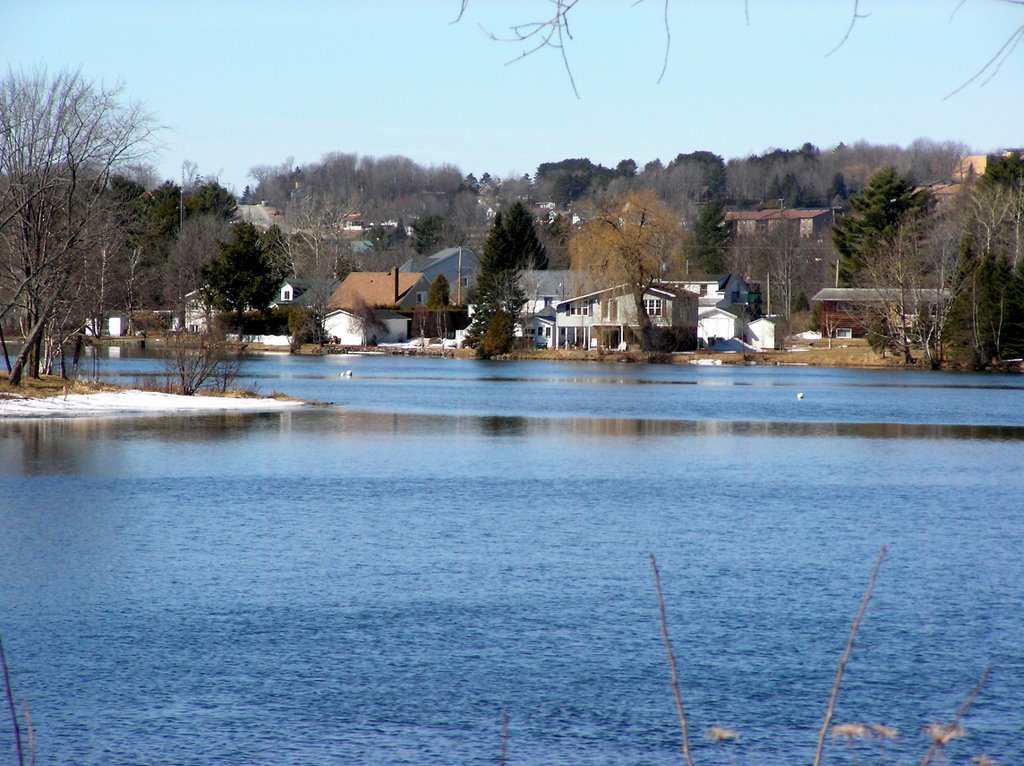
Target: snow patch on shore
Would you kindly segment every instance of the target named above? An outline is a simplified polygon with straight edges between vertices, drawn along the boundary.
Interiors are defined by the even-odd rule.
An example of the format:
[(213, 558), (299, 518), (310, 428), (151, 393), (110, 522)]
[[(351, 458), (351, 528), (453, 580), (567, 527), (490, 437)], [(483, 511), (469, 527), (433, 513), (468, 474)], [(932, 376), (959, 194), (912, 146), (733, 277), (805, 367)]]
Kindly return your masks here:
[(135, 390), (88, 394), (71, 394), (46, 398), (0, 397), (0, 417), (66, 417), (112, 415), (142, 413), (157, 414), (211, 412), (268, 412), (290, 409), (304, 404), (297, 401), (283, 401), (265, 397), (245, 398), (202, 396), (190, 396)]

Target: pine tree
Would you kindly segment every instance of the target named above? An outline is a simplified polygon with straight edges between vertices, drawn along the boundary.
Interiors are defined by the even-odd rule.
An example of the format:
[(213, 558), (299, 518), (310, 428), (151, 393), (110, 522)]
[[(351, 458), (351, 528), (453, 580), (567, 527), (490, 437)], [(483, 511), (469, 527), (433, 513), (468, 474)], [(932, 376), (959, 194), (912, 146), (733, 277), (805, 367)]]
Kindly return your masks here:
[(548, 265), (548, 260), (545, 248), (538, 238), (533, 218), (525, 206), (520, 202), (514, 202), (504, 219), (504, 230), (510, 259), (515, 262), (517, 269), (546, 269)]
[(833, 242), (840, 256), (840, 281), (847, 286), (857, 282), (862, 271), (888, 239), (892, 237), (901, 225), (912, 222), (926, 213), (929, 196), (926, 191), (916, 189), (910, 180), (898, 174), (894, 168), (888, 168), (876, 174), (862, 193), (850, 199), (855, 214), (838, 219), (833, 231)]
[(496, 216), (483, 246), (475, 293), (473, 321), (467, 332), (467, 340), (470, 345), (477, 346), (485, 335), (492, 320), (500, 311), (505, 313), (514, 320), (519, 317), (525, 302), (525, 294), (519, 283), (520, 261), (522, 251), (510, 237), (503, 217), (500, 211)]
[(245, 310), (265, 310), (270, 303), (282, 274), (275, 268), (267, 253), (272, 246), (252, 224), (242, 222), (232, 228), (232, 240), (228, 242), (219, 242), (220, 256), (203, 267), (201, 275), (206, 284), (205, 292), (212, 305), (220, 310), (234, 313), (238, 329), (241, 333)]
[(442, 309), (448, 306), (450, 302), (450, 289), (449, 284), (446, 278), (443, 274), (439, 274), (433, 281), (430, 286), (427, 299), (427, 308), (432, 309)]
[(695, 226), (694, 234), (695, 238), (694, 256), (698, 266), (710, 275), (728, 271), (726, 255), (733, 228), (725, 220), (725, 211), (721, 201), (713, 200), (701, 207)]

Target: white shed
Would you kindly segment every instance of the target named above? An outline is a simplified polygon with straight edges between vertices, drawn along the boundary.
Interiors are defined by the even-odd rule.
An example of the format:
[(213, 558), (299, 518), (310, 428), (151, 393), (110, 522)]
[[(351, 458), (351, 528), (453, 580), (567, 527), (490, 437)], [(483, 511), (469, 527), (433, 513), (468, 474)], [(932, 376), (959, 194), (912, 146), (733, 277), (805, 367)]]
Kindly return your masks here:
[(716, 306), (706, 307), (702, 306), (699, 310), (698, 317), (698, 338), (705, 343), (711, 343), (715, 339), (728, 339), (740, 337), (742, 333), (742, 322), (738, 315)]
[(777, 328), (775, 318), (763, 316), (748, 324), (749, 344), (760, 351), (777, 350), (782, 348), (781, 338), (777, 337)]

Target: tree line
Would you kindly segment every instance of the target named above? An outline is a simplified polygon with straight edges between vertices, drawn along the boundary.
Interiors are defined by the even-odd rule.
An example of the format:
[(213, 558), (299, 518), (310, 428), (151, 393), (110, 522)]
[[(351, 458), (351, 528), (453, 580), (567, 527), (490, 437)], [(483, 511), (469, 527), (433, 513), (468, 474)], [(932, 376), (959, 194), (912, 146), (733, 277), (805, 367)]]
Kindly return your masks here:
[[(927, 330), (929, 360), (942, 360), (950, 347), (969, 349), (977, 366), (1017, 353), (1022, 203), (1018, 155), (990, 158), (988, 173), (939, 204), (920, 189), (926, 181), (948, 177), (965, 150), (963, 146), (920, 141), (906, 149), (860, 143), (822, 151), (812, 145), (729, 161), (706, 150), (677, 155), (667, 165), (623, 160), (610, 169), (580, 158), (542, 164), (531, 179), (465, 175), (452, 166), (425, 168), (404, 157), (368, 158), (334, 153), (306, 166), (257, 166), (242, 202), (264, 202), (283, 213), (268, 230), (238, 221), (238, 199), (218, 182), (190, 170), (181, 182), (152, 183), (155, 118), (117, 89), (98, 87), (71, 70), (56, 74), (9, 72), (0, 84), (0, 347), (12, 381), (64, 364), (63, 350), (84, 327), (99, 334), (101, 318), (114, 309), (126, 312), (137, 329), (167, 325), (169, 315), (182, 327), (186, 300), (200, 290), (206, 301), (229, 313), (240, 330), (245, 308), (265, 305), (283, 276), (305, 280), (319, 294), (307, 319), (313, 340), (332, 286), (353, 269), (382, 270), (453, 244), (482, 248), (485, 262), (507, 263), (495, 273), (526, 268), (598, 268), (641, 286), (645, 281), (731, 271), (773, 280), (776, 312), (785, 317), (806, 307), (808, 295), (837, 279), (845, 284), (900, 282), (957, 296)], [(780, 226), (756, 239), (743, 239), (726, 223), (726, 209), (816, 205), (844, 213), (834, 242), (799, 237), (791, 227)], [(626, 226), (638, 211), (657, 254), (639, 272), (615, 254), (616, 225)], [(906, 206), (878, 218), (873, 206), (908, 195)], [(874, 334), (889, 349), (901, 329), (879, 326)], [(26, 339), (16, 354), (9, 354), (4, 328)], [(882, 252), (901, 255), (897, 271), (880, 269)], [(854, 222), (878, 223), (879, 233), (856, 235)], [(479, 292), (503, 289), (508, 273)], [(355, 237), (341, 229), (351, 219), (361, 228)], [(912, 342), (903, 332), (904, 355)], [(478, 322), (473, 337), (487, 332)], [(490, 257), (512, 249), (520, 254)]]

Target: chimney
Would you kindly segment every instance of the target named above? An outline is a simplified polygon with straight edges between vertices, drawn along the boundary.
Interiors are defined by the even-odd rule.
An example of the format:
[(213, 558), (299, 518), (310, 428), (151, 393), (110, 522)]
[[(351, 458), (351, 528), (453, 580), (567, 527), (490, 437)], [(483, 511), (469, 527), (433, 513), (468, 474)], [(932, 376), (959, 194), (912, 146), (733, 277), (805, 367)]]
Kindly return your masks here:
[(394, 303), (397, 305), (399, 301), (399, 271), (397, 265), (394, 268)]

